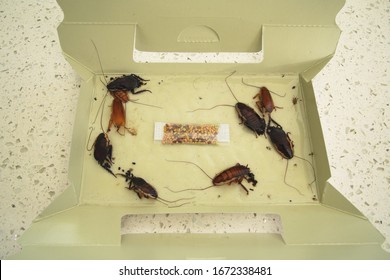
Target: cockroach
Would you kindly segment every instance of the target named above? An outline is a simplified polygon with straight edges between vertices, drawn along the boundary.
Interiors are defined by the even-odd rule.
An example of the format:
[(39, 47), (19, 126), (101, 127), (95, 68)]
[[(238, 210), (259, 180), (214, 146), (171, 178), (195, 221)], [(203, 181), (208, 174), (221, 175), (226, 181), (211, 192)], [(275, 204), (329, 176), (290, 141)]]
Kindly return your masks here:
[(258, 115), (254, 110), (254, 109), (243, 103), (239, 102), (235, 105), (235, 107), (239, 117), (242, 122), (239, 124), (243, 124), (248, 128), (255, 132), (255, 136), (262, 135), (264, 134), (266, 126), (265, 120)]
[[(150, 90), (141, 90), (136, 92), (135, 89), (141, 87), (139, 86), (146, 85), (147, 80), (146, 80), (134, 74), (127, 75), (123, 75), (122, 77), (115, 78), (111, 78), (109, 83), (107, 80), (103, 68), (98, 50), (93, 40), (91, 40), (96, 52), (103, 77), (105, 81), (105, 85), (108, 91), (115, 99), (119, 100), (123, 103), (127, 103), (129, 101), (134, 103), (151, 107), (160, 108), (161, 110), (161, 107), (153, 105), (141, 103), (134, 100), (130, 100), (128, 93), (129, 91), (134, 94), (137, 94), (148, 91), (151, 92)], [(108, 93), (104, 97), (105, 99)], [(115, 120), (112, 121), (115, 123)]]
[(206, 173), (200, 166), (192, 162), (188, 161), (166, 160), (172, 162), (176, 162), (187, 163), (192, 164), (199, 168), (204, 174), (212, 180), (212, 185), (208, 187), (200, 189), (187, 189), (176, 191), (170, 191), (175, 192), (180, 192), (190, 190), (205, 190), (215, 186), (226, 185), (230, 185), (233, 183), (238, 183), (246, 192), (249, 196), (249, 191), (242, 183), (244, 178), (248, 183), (252, 183), (253, 186), (256, 186), (257, 182), (254, 175), (248, 167), (238, 163), (235, 165), (224, 170), (219, 173), (213, 178)]
[[(90, 151), (94, 148), (94, 157), (97, 162), (101, 166), (111, 174), (115, 177), (117, 176), (112, 172), (111, 167), (113, 163), (112, 158), (112, 154), (113, 148), (110, 142), (108, 135), (104, 130), (102, 124), (103, 112), (102, 110), (100, 121), (100, 125), (102, 132), (98, 135), (90, 149), (87, 143), (87, 150)], [(100, 105), (94, 122), (95, 122), (101, 106), (105, 103), (105, 99), (104, 97)], [(92, 128), (87, 141), (89, 143), (93, 128)]]
[(130, 134), (134, 135), (138, 134), (134, 128), (130, 128), (126, 127), (126, 113), (124, 105), (120, 99), (119, 98), (115, 98), (113, 99), (111, 115), (107, 131), (109, 132), (111, 129), (112, 125), (116, 127), (119, 134), (124, 135), (124, 132), (123, 134), (119, 131), (122, 127), (130, 133)]
[[(283, 129), (278, 123), (269, 116), (269, 119), (266, 131), (272, 144), (277, 152), (285, 159), (287, 160), (286, 168), (285, 172), (284, 179), (285, 184), (295, 189), (302, 195), (303, 195), (297, 188), (286, 182), (286, 178), (289, 160), (295, 157), (307, 162), (311, 167), (313, 169), (314, 179), (309, 185), (310, 185), (316, 181), (315, 171), (313, 166), (311, 162), (305, 159), (294, 154), (294, 146), (293, 142), (289, 136), (290, 132), (286, 133)], [(271, 125), (271, 121), (273, 124), (275, 125)]]
[[(133, 191), (137, 194), (140, 199), (144, 198), (149, 199), (154, 199), (168, 206), (169, 206), (170, 203), (175, 203), (179, 201), (192, 199), (192, 197), (190, 198), (183, 198), (172, 201), (167, 200), (160, 197), (159, 196), (157, 190), (150, 184), (147, 181), (140, 177), (136, 177), (133, 173), (133, 169), (129, 169), (126, 173), (117, 173), (116, 175), (123, 176), (128, 184), (128, 189)], [(179, 205), (173, 207), (178, 207), (188, 203), (189, 202)]]
[(109, 91), (111, 95), (115, 98), (118, 98), (123, 103), (128, 103), (126, 102), (130, 101), (129, 96), (127, 92), (128, 91), (118, 90), (116, 91)]
[(107, 87), (108, 91), (113, 92), (122, 91), (126, 92), (130, 91), (133, 94), (139, 94), (145, 92), (152, 92), (149, 90), (145, 90), (147, 89), (136, 91), (135, 90), (147, 84), (146, 82), (151, 81), (141, 78), (140, 76), (133, 74), (129, 74), (131, 75), (123, 75), (122, 77), (112, 78), (108, 84), (107, 83)]
[[(290, 139), (289, 134), (291, 133), (285, 133), (282, 127), (277, 123), (270, 117), (268, 123), (266, 131), (269, 137), (272, 144), (278, 153), (284, 158), (289, 160), (290, 159), (294, 157), (294, 146), (293, 141)], [(271, 126), (271, 121), (276, 125), (277, 126)]]
[(292, 99), (292, 104), (295, 105), (299, 102), (297, 101), (303, 101), (298, 98), (299, 97), (294, 96)]
[(254, 132), (256, 137), (265, 133), (266, 123), (264, 119), (258, 115), (254, 109), (247, 105), (238, 101), (238, 100), (231, 89), (227, 81), (227, 79), (235, 73), (235, 71), (225, 78), (225, 82), (234, 98), (235, 98), (237, 102), (235, 106), (226, 104), (217, 105), (210, 108), (202, 109), (204, 108), (197, 109), (190, 112), (194, 112), (200, 110), (210, 110), (215, 108), (221, 106), (235, 107), (239, 118), (240, 118), (241, 122), (240, 124), (244, 124), (248, 128)]
[[(270, 114), (277, 108), (281, 109), (284, 107), (279, 107), (274, 105), (274, 102), (269, 89), (265, 87), (260, 87), (246, 83), (242, 78), (242, 83), (248, 86), (259, 88), (260, 90), (253, 98), (253, 99), (257, 98), (259, 99), (256, 103), (256, 104), (263, 116), (267, 113)], [(282, 96), (281, 95), (274, 93), (279, 96), (283, 97), (286, 95)]]
[(239, 102), (235, 95), (234, 94), (227, 81), (227, 79), (235, 73), (235, 71), (225, 78), (225, 82), (231, 93), (236, 100), (237, 102), (235, 106), (237, 112), (239, 117), (244, 125), (248, 128), (255, 132), (255, 136), (264, 134), (266, 126), (265, 120), (258, 115), (255, 111), (254, 109), (243, 103)]
[[(120, 128), (122, 127), (126, 130), (132, 135), (136, 135), (137, 131), (133, 128), (126, 127), (126, 112), (123, 103), (127, 103), (129, 101), (139, 104), (152, 107), (161, 108), (157, 106), (136, 102), (129, 99), (128, 92), (129, 91), (135, 94), (143, 92), (147, 90), (136, 92), (133, 90), (145, 84), (143, 82), (149, 80), (145, 80), (134, 74), (133, 74), (115, 79), (111, 79), (111, 83), (108, 83), (104, 72), (100, 57), (99, 52), (93, 40), (91, 40), (97, 54), (99, 63), (105, 82), (107, 90), (114, 98), (112, 102), (111, 115), (110, 120), (108, 126), (107, 132), (111, 131), (111, 126), (113, 125), (117, 128), (117, 132), (122, 135), (125, 135), (120, 132)], [(107, 96), (107, 93), (106, 93), (101, 104), (98, 109), (95, 120), (101, 108), (104, 103)], [(101, 119), (103, 118), (103, 112), (102, 110)]]
[[(121, 99), (120, 96), (123, 96), (123, 93), (131, 92), (133, 94), (139, 94), (143, 92), (152, 92), (149, 90), (144, 90), (134, 91), (144, 85), (146, 85), (149, 80), (144, 79), (137, 75), (133, 74), (128, 75), (124, 75), (120, 77), (110, 79), (110, 82), (107, 82), (103, 69), (103, 68), (98, 50), (93, 40), (91, 40), (97, 54), (99, 62), (100, 67), (104, 78), (106, 82), (106, 87), (109, 92), (115, 97)], [(127, 96), (127, 102), (129, 100)]]
[(253, 99), (257, 98), (260, 100), (256, 101), (256, 103), (257, 106), (263, 115), (264, 116), (266, 112), (267, 113), (269, 114), (277, 108), (283, 108), (275, 106), (271, 95), (269, 91), (266, 87), (261, 87), (260, 92), (256, 94), (253, 98)]
[[(112, 158), (112, 146), (108, 137), (107, 133), (101, 132), (97, 137), (94, 143), (91, 148), (86, 147), (88, 151), (91, 151), (93, 147), (94, 149), (94, 157), (97, 162), (101, 166), (111, 174), (115, 177), (117, 176), (112, 172), (111, 167), (113, 163)], [(89, 138), (92, 135), (90, 134)]]

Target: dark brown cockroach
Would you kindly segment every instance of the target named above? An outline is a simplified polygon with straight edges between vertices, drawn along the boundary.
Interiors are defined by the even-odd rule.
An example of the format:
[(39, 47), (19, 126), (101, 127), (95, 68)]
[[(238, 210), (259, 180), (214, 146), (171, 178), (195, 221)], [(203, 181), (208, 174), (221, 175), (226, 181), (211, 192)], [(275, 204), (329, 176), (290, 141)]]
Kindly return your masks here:
[[(277, 152), (284, 158), (288, 160), (294, 157), (294, 145), (292, 140), (290, 139), (289, 134), (284, 132), (283, 128), (270, 117), (268, 123), (266, 131), (269, 137), (272, 144)], [(277, 126), (271, 126), (271, 121), (276, 125)]]
[[(257, 98), (259, 99), (256, 103), (256, 104), (263, 116), (267, 113), (270, 114), (277, 108), (281, 109), (284, 107), (279, 107), (274, 105), (274, 102), (270, 92), (267, 87), (260, 87), (246, 83), (242, 78), (242, 83), (248, 86), (259, 88), (260, 90), (253, 98), (253, 99)], [(282, 95), (276, 94), (277, 95), (283, 97)]]
[[(122, 77), (115, 78), (111, 78), (109, 83), (107, 80), (103, 68), (98, 50), (93, 40), (91, 40), (96, 52), (98, 59), (100, 67), (105, 83), (102, 80), (102, 83), (106, 86), (107, 90), (114, 98), (119, 100), (123, 103), (127, 103), (129, 101), (138, 104), (151, 107), (162, 109), (161, 107), (153, 105), (141, 103), (142, 102), (136, 102), (136, 100), (130, 100), (128, 93), (129, 91), (134, 94), (137, 94), (148, 91), (151, 92), (150, 90), (141, 90), (136, 92), (135, 89), (143, 85), (146, 85), (146, 81), (150, 81), (142, 78), (134, 74), (127, 75), (123, 75)], [(105, 99), (108, 93), (104, 97)]]
[(172, 162), (176, 162), (187, 163), (192, 164), (199, 168), (204, 174), (212, 180), (212, 185), (208, 187), (200, 189), (187, 189), (176, 191), (170, 190), (173, 192), (179, 192), (191, 190), (204, 190), (208, 189), (212, 187), (224, 185), (231, 185), (232, 183), (236, 183), (240, 185), (244, 189), (248, 196), (249, 192), (248, 190), (242, 183), (244, 178), (248, 183), (252, 183), (253, 186), (256, 186), (257, 182), (254, 175), (248, 167), (238, 163), (235, 165), (224, 170), (219, 173), (213, 178), (206, 173), (201, 167), (196, 164), (192, 162), (186, 161), (168, 160), (166, 161)]
[(235, 73), (235, 71), (225, 78), (225, 82), (229, 89), (232, 95), (236, 100), (237, 102), (235, 106), (237, 112), (240, 119), (245, 126), (255, 132), (255, 136), (264, 134), (266, 128), (266, 124), (264, 119), (259, 116), (255, 111), (254, 109), (247, 105), (238, 101), (238, 100), (234, 94), (227, 81), (227, 79)]
[[(94, 149), (94, 157), (95, 159), (98, 163), (100, 165), (111, 174), (115, 177), (117, 176), (112, 172), (111, 167), (113, 163), (112, 158), (112, 146), (108, 137), (107, 133), (101, 132), (97, 137), (94, 143), (91, 148), (86, 147), (88, 151), (91, 151), (93, 147)], [(89, 138), (92, 135), (90, 134)]]
[(114, 97), (112, 105), (112, 109), (108, 127), (107, 131), (109, 132), (111, 129), (112, 125), (117, 128), (117, 132), (122, 135), (126, 134), (125, 133), (121, 134), (120, 130), (122, 127), (130, 133), (130, 134), (134, 135), (138, 134), (134, 128), (130, 128), (126, 127), (126, 113), (124, 105), (120, 99)]
[[(154, 199), (160, 202), (169, 207), (173, 206), (169, 206), (170, 203), (175, 203), (179, 201), (192, 199), (192, 197), (190, 198), (183, 198), (172, 201), (164, 199), (160, 197), (159, 196), (157, 191), (154, 187), (141, 177), (137, 177), (132, 173), (133, 169), (129, 169), (125, 174), (121, 173), (119, 173), (115, 174), (124, 177), (126, 181), (128, 184), (128, 189), (133, 191), (137, 194), (140, 199), (144, 198), (149, 199)], [(187, 202), (180, 205), (174, 206), (173, 207), (179, 207), (183, 205), (189, 203)]]
[[(87, 150), (90, 151), (94, 148), (94, 157), (98, 164), (102, 166), (106, 170), (115, 177), (117, 176), (112, 172), (111, 167), (113, 163), (112, 158), (112, 154), (113, 148), (111, 144), (107, 133), (104, 131), (102, 123), (103, 116), (103, 112), (102, 110), (100, 121), (101, 133), (97, 137), (94, 142), (90, 149), (87, 145)], [(105, 102), (105, 96), (102, 101), (98, 109), (94, 122), (96, 121), (100, 109)], [(89, 135), (87, 143), (89, 143), (93, 128), (92, 129)]]
[(262, 135), (264, 134), (266, 126), (265, 120), (258, 115), (254, 110), (254, 109), (243, 103), (238, 102), (235, 106), (237, 112), (239, 117), (242, 122), (239, 124), (243, 124), (248, 128), (255, 132), (255, 136)]
[(110, 81), (107, 85), (107, 87), (108, 91), (113, 92), (122, 91), (126, 92), (130, 92), (133, 94), (139, 94), (145, 92), (152, 92), (149, 90), (143, 90), (135, 91), (136, 89), (142, 87), (140, 86), (146, 85), (148, 80), (144, 79), (139, 76), (134, 74), (129, 74), (131, 75), (123, 75), (122, 77), (118, 77), (110, 80)]
[[(134, 74), (126, 75), (119, 77), (110, 79), (110, 82), (107, 82), (103, 69), (103, 68), (98, 50), (93, 40), (91, 40), (97, 54), (99, 62), (100, 67), (104, 78), (106, 82), (106, 87), (109, 92), (115, 97), (121, 99), (120, 96), (126, 93), (130, 92), (133, 94), (138, 94), (144, 92), (152, 92), (149, 90), (144, 90), (134, 91), (144, 85), (146, 85), (148, 80), (146, 80)], [(129, 100), (127, 96), (127, 101)]]
[(222, 106), (234, 107), (236, 109), (239, 119), (242, 120), (240, 124), (244, 124), (248, 128), (254, 132), (256, 137), (259, 135), (264, 135), (266, 127), (266, 123), (264, 119), (258, 115), (254, 109), (247, 105), (238, 101), (238, 100), (231, 89), (227, 81), (227, 79), (235, 73), (235, 71), (225, 78), (225, 82), (234, 98), (235, 98), (237, 102), (235, 106), (226, 104), (222, 104), (214, 106), (210, 108), (200, 108), (189, 112), (194, 112), (200, 110), (210, 110)]
[[(313, 166), (311, 162), (305, 159), (294, 154), (294, 146), (293, 142), (289, 136), (290, 133), (286, 133), (283, 129), (281, 125), (279, 125), (276, 121), (269, 117), (269, 119), (266, 131), (272, 144), (277, 152), (285, 159), (287, 160), (286, 168), (285, 172), (284, 179), (285, 184), (295, 189), (302, 195), (302, 194), (297, 188), (286, 182), (286, 178), (289, 160), (295, 157), (307, 162), (311, 167), (313, 171), (314, 176), (314, 180), (309, 184), (309, 186), (316, 181), (315, 171)], [(275, 125), (271, 125), (271, 121), (273, 124)]]
[[(147, 106), (161, 108), (157, 106), (146, 104), (136, 102), (129, 99), (128, 94), (128, 90), (135, 94), (141, 92), (134, 92), (134, 88), (130, 88), (131, 83), (135, 83), (140, 86), (145, 80), (133, 74), (126, 78), (126, 76), (113, 80), (109, 83), (107, 83), (100, 57), (99, 53), (95, 44), (92, 39), (91, 41), (96, 51), (98, 57), (98, 61), (104, 78), (107, 91), (97, 111), (95, 119), (92, 124), (94, 124), (101, 109), (104, 105), (108, 92), (114, 97), (112, 104), (110, 120), (109, 121), (107, 132), (109, 132), (113, 125), (117, 128), (117, 132), (122, 135), (126, 134), (121, 132), (120, 130), (123, 126), (124, 130), (127, 130), (131, 135), (136, 135), (137, 133), (135, 129), (126, 127), (126, 113), (124, 105), (126, 103), (129, 101), (139, 104)], [(100, 125), (103, 133), (104, 131), (102, 123), (103, 115), (103, 109), (100, 116)], [(132, 80), (131, 79), (139, 80), (138, 84)]]

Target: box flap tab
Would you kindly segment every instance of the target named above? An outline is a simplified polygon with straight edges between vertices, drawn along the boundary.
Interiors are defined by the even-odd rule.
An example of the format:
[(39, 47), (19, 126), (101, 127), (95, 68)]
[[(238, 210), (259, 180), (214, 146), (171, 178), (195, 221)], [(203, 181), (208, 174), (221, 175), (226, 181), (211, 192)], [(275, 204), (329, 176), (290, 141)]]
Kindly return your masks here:
[[(102, 57), (105, 73), (145, 72), (188, 71), (194, 72), (215, 71), (226, 71), (228, 64), (244, 64), (236, 67), (238, 72), (240, 68), (248, 73), (276, 73), (288, 72), (299, 73), (328, 56), (333, 54), (339, 37), (339, 30), (335, 22), (335, 16), (345, 2), (341, 0), (322, 1), (318, 0), (271, 1), (257, 0), (246, 0), (235, 2), (225, 0), (209, 1), (205, 0), (193, 1), (181, 1), (133, 0), (124, 2), (116, 0), (110, 2), (99, 0), (95, 1), (57, 0), (65, 12), (65, 18), (59, 29), (60, 39), (64, 50), (68, 55), (95, 72), (100, 72), (90, 40), (94, 40)], [(251, 64), (245, 59), (238, 58), (212, 66), (203, 59), (193, 60), (192, 53), (204, 54), (211, 53), (216, 57), (225, 53), (232, 53), (236, 56), (250, 56), (255, 58)], [(184, 63), (176, 63), (177, 68), (167, 67), (159, 63), (171, 63), (163, 60), (167, 53), (183, 54), (187, 58)], [(134, 51), (156, 53), (162, 59), (154, 63), (147, 61), (134, 59)], [(258, 58), (264, 56), (263, 60)]]

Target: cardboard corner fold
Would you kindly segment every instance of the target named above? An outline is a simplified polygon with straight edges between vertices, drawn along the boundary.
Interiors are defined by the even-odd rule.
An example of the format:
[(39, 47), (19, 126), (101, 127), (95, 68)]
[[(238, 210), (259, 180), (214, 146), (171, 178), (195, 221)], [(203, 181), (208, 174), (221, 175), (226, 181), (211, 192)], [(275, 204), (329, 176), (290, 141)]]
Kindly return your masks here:
[(328, 207), (330, 207), (349, 214), (357, 216), (363, 218), (365, 218), (365, 216), (342, 194), (334, 187), (328, 182), (327, 182), (323, 192), (322, 199), (322, 203)]

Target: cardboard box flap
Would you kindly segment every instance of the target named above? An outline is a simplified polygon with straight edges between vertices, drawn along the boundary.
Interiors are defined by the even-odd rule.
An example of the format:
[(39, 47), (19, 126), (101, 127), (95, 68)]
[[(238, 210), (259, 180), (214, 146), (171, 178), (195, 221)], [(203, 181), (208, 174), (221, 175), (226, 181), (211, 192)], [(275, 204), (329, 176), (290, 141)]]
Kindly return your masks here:
[(229, 0), (215, 0), (211, 1), (207, 0), (184, 0), (180, 1), (170, 0), (133, 0), (129, 1), (117, 0), (113, 0), (108, 2), (104, 0), (57, 0), (59, 4), (64, 11), (64, 23), (75, 23), (79, 24), (88, 23), (104, 23), (108, 24), (117, 23), (127, 24), (147, 22), (152, 18), (184, 18), (188, 17), (199, 18), (233, 18), (266, 24), (297, 25), (316, 25), (320, 26), (335, 25), (335, 16), (344, 4), (345, 0), (293, 0), (289, 1), (279, 0), (243, 0), (238, 2)]
[[(135, 63), (145, 61), (134, 59), (134, 51), (160, 54), (161, 62), (168, 63), (164, 59), (167, 53), (214, 53), (216, 57), (222, 53), (236, 53), (252, 57), (260, 52), (264, 60), (239, 66), (237, 72), (241, 69), (247, 73), (263, 73), (286, 72), (299, 73), (334, 53), (340, 32), (334, 20), (336, 14), (345, 2), (341, 0), (321, 1), (298, 0), (294, 1), (270, 1), (248, 0), (236, 2), (223, 0), (215, 1), (128, 1), (125, 7), (119, 0), (108, 3), (103, 1), (58, 1), (65, 12), (65, 18), (59, 29), (62, 47), (66, 54), (94, 72), (101, 72), (91, 40), (95, 41), (100, 53), (105, 72), (112, 73), (147, 72), (163, 73), (167, 66), (154, 63)], [(203, 59), (195, 61), (189, 59), (169, 71), (224, 71), (227, 63), (206, 65)], [(240, 63), (237, 59), (228, 63)]]

